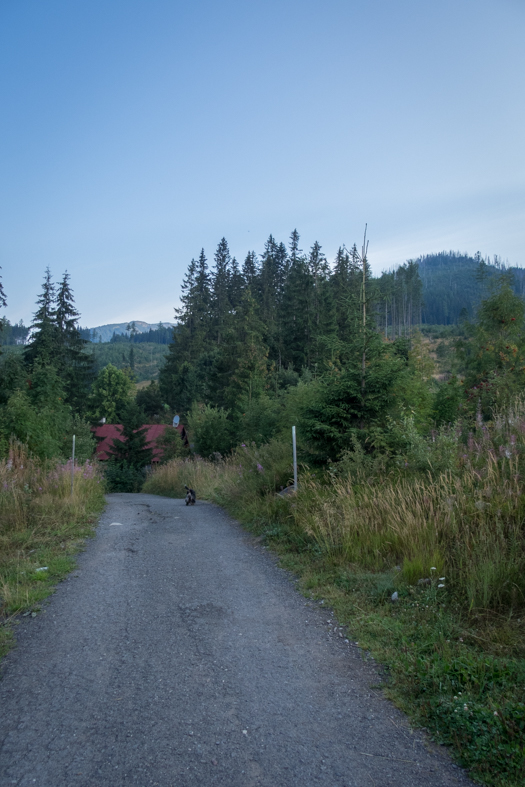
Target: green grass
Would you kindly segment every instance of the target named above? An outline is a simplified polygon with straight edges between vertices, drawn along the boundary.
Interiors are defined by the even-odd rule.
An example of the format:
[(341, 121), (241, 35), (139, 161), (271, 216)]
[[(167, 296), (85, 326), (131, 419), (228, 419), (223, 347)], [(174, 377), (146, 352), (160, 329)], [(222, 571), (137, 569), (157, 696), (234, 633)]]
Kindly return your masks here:
[[(384, 691), (416, 724), (425, 727), (434, 739), (449, 746), (454, 757), (478, 782), (495, 787), (521, 787), (525, 782), (525, 606), (523, 598), (523, 508), (518, 459), (509, 460), (498, 444), (517, 446), (496, 424), (490, 434), (486, 433), (463, 449), (457, 472), (432, 478), (428, 475), (328, 480), (303, 472), (298, 495), (275, 495), (290, 473), (289, 448), (277, 445), (237, 449), (228, 460), (216, 463), (176, 460), (156, 470), (145, 483), (144, 492), (182, 497), (184, 482), (196, 489), (199, 497), (219, 503), (279, 554), (282, 566), (296, 573), (303, 594), (327, 602), (354, 639), (384, 667)], [(513, 435), (520, 419), (512, 418)]]
[(86, 538), (93, 534), (98, 515), (104, 506), (103, 486), (97, 469), (87, 463), (77, 468), (72, 497), (70, 486), (70, 466), (50, 463), (42, 464), (31, 459), (15, 446), (11, 454), (11, 463), (0, 462), (0, 658), (14, 645), (13, 626), (19, 617), (38, 614), (42, 602), (75, 566), (75, 555), (82, 549)]

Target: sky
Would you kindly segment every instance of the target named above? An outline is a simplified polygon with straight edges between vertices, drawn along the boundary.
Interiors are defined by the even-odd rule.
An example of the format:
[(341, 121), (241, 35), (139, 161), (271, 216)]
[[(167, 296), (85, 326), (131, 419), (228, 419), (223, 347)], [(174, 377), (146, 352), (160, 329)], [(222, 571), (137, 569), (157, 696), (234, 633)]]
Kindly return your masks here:
[(0, 0), (0, 267), (8, 304), (5, 317), (30, 324), (47, 265), (57, 281), (68, 270), (83, 327), (131, 320), (172, 321), (188, 263), (204, 249), (210, 262), (222, 236), (241, 263), (250, 249), (260, 253), (269, 234), (286, 243), (296, 227), (305, 251), (318, 239), (330, 261), (340, 245), (361, 244), (365, 223), (368, 227), (369, 260), (375, 273), (428, 253), (449, 249), (500, 257), (512, 265), (525, 265), (525, 0), (273, 0), (110, 0)]

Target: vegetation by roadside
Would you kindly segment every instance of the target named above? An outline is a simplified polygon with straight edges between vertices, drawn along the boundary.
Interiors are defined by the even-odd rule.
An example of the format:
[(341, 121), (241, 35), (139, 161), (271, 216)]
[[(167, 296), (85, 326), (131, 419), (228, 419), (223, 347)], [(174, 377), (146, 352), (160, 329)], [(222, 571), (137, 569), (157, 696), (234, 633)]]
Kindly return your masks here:
[(13, 624), (20, 616), (37, 615), (42, 602), (74, 567), (75, 556), (82, 547), (86, 537), (92, 535), (97, 516), (104, 506), (103, 486), (97, 466), (87, 462), (75, 468), (73, 491), (71, 496), (71, 464), (54, 461), (43, 461), (30, 457), (24, 449), (14, 444), (11, 449), (9, 460), (0, 462), (0, 658), (13, 646)]
[(426, 727), (435, 739), (450, 746), (457, 759), (480, 783), (497, 787), (517, 787), (525, 781), (525, 551), (521, 482), (525, 450), (525, 407), (519, 403), (489, 424), (479, 422), (468, 436), (449, 430), (424, 440), (415, 437), (404, 458), (374, 468), (358, 450), (330, 468), (329, 473), (303, 470), (298, 494), (277, 490), (288, 485), (291, 472), (289, 446), (277, 440), (261, 447), (240, 445), (228, 458), (216, 462), (176, 459), (151, 473), (142, 491), (180, 497), (186, 482), (200, 497), (219, 503), (280, 554), (282, 565), (298, 574), (303, 593), (329, 603), (360, 646), (385, 666), (384, 691), (420, 725)]

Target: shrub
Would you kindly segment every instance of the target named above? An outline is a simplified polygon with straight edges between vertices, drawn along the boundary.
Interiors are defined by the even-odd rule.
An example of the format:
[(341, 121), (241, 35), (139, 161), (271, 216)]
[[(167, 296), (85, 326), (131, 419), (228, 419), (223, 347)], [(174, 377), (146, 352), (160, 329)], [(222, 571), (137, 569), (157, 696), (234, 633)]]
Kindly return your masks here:
[(199, 404), (194, 404), (188, 415), (188, 429), (192, 446), (197, 454), (207, 458), (215, 454), (225, 455), (230, 451), (233, 444), (232, 433), (232, 426), (228, 418), (228, 412), (222, 408)]

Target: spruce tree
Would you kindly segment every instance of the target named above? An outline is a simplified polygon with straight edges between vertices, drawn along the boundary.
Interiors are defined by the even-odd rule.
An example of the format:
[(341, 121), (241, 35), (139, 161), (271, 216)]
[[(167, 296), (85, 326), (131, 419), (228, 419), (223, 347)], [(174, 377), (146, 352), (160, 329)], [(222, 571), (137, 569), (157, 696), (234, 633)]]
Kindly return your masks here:
[(213, 337), (217, 345), (221, 344), (229, 319), (231, 309), (231, 305), (229, 297), (230, 287), (231, 265), (231, 257), (226, 239), (222, 238), (218, 245), (214, 258), (215, 265), (212, 276), (212, 321)]
[(46, 270), (41, 294), (37, 301), (38, 308), (34, 315), (31, 327), (32, 331), (31, 338), (24, 352), (24, 358), (31, 367), (37, 360), (41, 365), (55, 365), (60, 354), (60, 343), (56, 320), (55, 299), (55, 286), (52, 281), (49, 266)]
[(231, 262), (231, 267), (229, 281), (228, 295), (232, 310), (235, 311), (240, 305), (243, 298), (244, 289), (245, 285), (243, 276), (241, 272), (236, 258), (234, 257)]
[(198, 373), (197, 367), (203, 367), (199, 360), (205, 356), (211, 341), (211, 279), (204, 250), (202, 248), (198, 261), (191, 260), (182, 285), (181, 307), (175, 311), (180, 323), (174, 329), (165, 363), (160, 371), (159, 378), (160, 391), (164, 399), (169, 405), (182, 413), (189, 409), (195, 398), (202, 398), (204, 394), (205, 380), (206, 374)]
[(295, 230), (291, 233), (289, 255), (289, 270), (283, 289), (283, 293), (280, 306), (280, 319), (283, 333), (282, 354), (282, 366), (291, 366), (298, 371), (308, 365), (308, 347), (309, 343), (308, 322), (308, 306), (309, 290), (311, 282), (306, 258), (299, 248), (299, 233)]
[(242, 398), (248, 401), (258, 397), (263, 391), (268, 370), (267, 365), (268, 350), (263, 341), (264, 326), (259, 317), (259, 309), (249, 290), (246, 290), (236, 315), (225, 334), (210, 380), (210, 388), (213, 404), (234, 411)]
[(282, 312), (281, 307), (285, 282), (288, 266), (286, 247), (282, 243), (278, 245), (271, 234), (265, 244), (264, 252), (261, 257), (260, 292), (261, 317), (265, 326), (265, 332), (264, 339), (269, 348), (271, 360), (275, 361), (280, 369), (282, 362), (283, 338)]
[(247, 254), (243, 264), (242, 271), (244, 282), (246, 287), (250, 288), (252, 296), (256, 297), (257, 291), (257, 283), (259, 272), (257, 256), (254, 251), (249, 251)]
[[(2, 283), (0, 276), (0, 308), (7, 306), (7, 301), (4, 289)], [(4, 317), (0, 322), (0, 354), (1, 352), (1, 345), (2, 335), (6, 322)], [(0, 268), (1, 271), (1, 265)]]
[(57, 331), (57, 368), (64, 382), (67, 400), (77, 412), (85, 412), (90, 385), (93, 377), (93, 358), (84, 351), (88, 343), (82, 336), (78, 324), (79, 313), (74, 304), (74, 298), (70, 283), (70, 277), (66, 270), (57, 291), (55, 316)]
[(123, 439), (114, 439), (111, 449), (111, 461), (138, 470), (150, 464), (153, 456), (153, 449), (147, 445), (147, 427), (144, 423), (144, 413), (135, 401), (129, 401), (121, 413), (122, 427), (121, 435)]
[[(0, 276), (0, 308), (3, 308), (7, 306), (7, 301), (5, 293), (2, 282)], [(0, 265), (0, 269), (1, 271), (1, 267)]]

